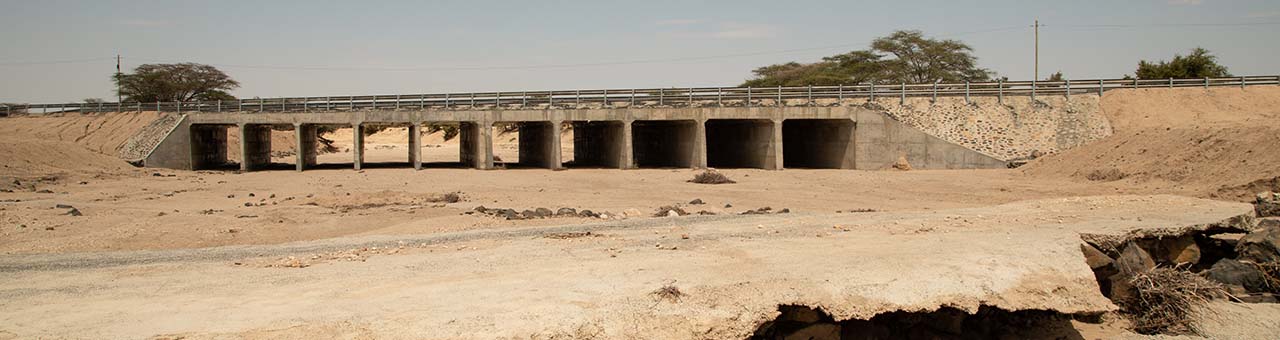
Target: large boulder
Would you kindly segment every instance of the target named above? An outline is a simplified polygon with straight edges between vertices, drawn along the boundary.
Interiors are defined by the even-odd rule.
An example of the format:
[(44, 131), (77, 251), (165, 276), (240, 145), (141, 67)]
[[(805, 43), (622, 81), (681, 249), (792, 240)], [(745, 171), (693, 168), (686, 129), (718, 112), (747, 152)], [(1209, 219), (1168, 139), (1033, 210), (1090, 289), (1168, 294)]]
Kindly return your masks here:
[(1221, 259), (1208, 270), (1204, 272), (1207, 278), (1225, 285), (1243, 287), (1249, 292), (1263, 292), (1268, 290), (1266, 279), (1263, 273), (1254, 265), (1236, 260), (1232, 259)]
[(1101, 251), (1087, 243), (1082, 243), (1081, 246), (1082, 253), (1084, 254), (1087, 264), (1095, 271), (1111, 266), (1115, 261)]
[(1239, 254), (1239, 259), (1252, 261), (1256, 263), (1261, 263), (1280, 262), (1280, 226), (1271, 225), (1273, 226), (1261, 227), (1241, 238), (1236, 246), (1236, 250)]

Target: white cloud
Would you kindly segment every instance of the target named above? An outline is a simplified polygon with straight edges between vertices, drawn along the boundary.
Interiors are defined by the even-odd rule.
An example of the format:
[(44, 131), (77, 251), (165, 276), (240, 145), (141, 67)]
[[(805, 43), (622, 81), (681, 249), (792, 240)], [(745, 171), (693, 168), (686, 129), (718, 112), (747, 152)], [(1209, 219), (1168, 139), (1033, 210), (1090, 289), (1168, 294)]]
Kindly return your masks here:
[(1197, 5), (1201, 5), (1203, 2), (1203, 0), (1168, 0), (1168, 4), (1173, 5), (1190, 5), (1192, 6)]

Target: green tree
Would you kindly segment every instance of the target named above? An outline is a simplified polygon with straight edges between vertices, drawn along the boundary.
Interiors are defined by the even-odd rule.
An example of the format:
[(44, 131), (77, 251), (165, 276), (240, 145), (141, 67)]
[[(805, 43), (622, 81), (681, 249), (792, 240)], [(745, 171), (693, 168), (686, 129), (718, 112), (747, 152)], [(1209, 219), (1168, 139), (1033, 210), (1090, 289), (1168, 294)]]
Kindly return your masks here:
[(957, 40), (939, 40), (926, 38), (921, 31), (897, 31), (889, 36), (876, 39), (872, 43), (872, 51), (890, 54), (895, 58), (884, 61), (888, 74), (894, 82), (919, 83), (977, 81), (984, 81), (991, 78), (992, 73), (985, 69), (977, 67), (977, 58), (973, 56), (971, 47)]
[(1169, 61), (1149, 62), (1145, 60), (1140, 61), (1136, 73), (1137, 77), (1143, 79), (1164, 79), (1173, 78), (1180, 79), (1214, 77), (1230, 77), (1227, 67), (1217, 64), (1217, 57), (1213, 55), (1206, 49), (1197, 47), (1188, 55), (1175, 54), (1174, 58)]
[(858, 50), (823, 58), (822, 61), (807, 64), (794, 62), (765, 66), (753, 70), (754, 77), (746, 81), (742, 86), (764, 86), (847, 85), (871, 83), (928, 83), (936, 81), (952, 82), (989, 80), (992, 75), (990, 71), (976, 66), (977, 58), (973, 56), (971, 47), (961, 42), (952, 40), (940, 40), (925, 38), (920, 31), (898, 31), (888, 36), (876, 39), (868, 50)]
[(1057, 72), (1052, 74), (1043, 81), (1052, 82), (1056, 82), (1062, 81), (1066, 80), (1064, 74), (1060, 71)]
[(235, 100), (234, 96), (230, 95), (229, 91), (239, 87), (239, 83), (223, 72), (212, 66), (193, 63), (179, 63), (177, 64), (146, 64), (138, 66), (132, 74), (118, 74), (112, 77), (119, 89), (119, 94), (126, 101), (146, 102), (167, 101), (190, 101)]

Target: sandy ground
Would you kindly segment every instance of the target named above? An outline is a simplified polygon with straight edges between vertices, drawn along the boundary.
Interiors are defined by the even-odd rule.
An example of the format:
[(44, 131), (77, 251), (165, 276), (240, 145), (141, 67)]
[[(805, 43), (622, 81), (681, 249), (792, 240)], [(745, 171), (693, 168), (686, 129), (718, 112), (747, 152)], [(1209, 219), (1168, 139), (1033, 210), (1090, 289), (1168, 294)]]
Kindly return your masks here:
[[(0, 338), (143, 338), (166, 334), (199, 338), (523, 338), (601, 334), (603, 338), (742, 338), (785, 303), (813, 304), (841, 317), (864, 317), (889, 310), (985, 305), (1075, 312), (1109, 310), (1078, 252), (1079, 232), (1105, 232), (1203, 222), (1239, 214), (1244, 205), (1159, 195), (1166, 193), (1233, 200), (1278, 175), (1275, 132), (1264, 123), (1275, 118), (1275, 88), (1109, 92), (1100, 103), (1116, 129), (1115, 135), (1014, 170), (892, 171), (795, 170), (721, 170), (739, 183), (713, 186), (687, 183), (696, 170), (513, 169), (486, 171), (436, 166), (423, 171), (383, 166), (352, 172), (349, 128), (329, 135), (340, 151), (319, 156), (330, 168), (309, 171), (193, 172), (133, 168), (114, 156), (128, 140), (115, 134), (146, 129), (144, 114), (0, 119), (0, 281)], [(610, 213), (611, 219), (568, 217), (513, 221), (467, 212), (479, 206), (520, 209), (569, 207)], [(1229, 327), (1217, 318), (1217, 338), (1248, 338), (1258, 329), (1274, 329), (1279, 309), (1218, 303), (1219, 315), (1247, 315), (1259, 318), (1240, 322), (1258, 327)], [(392, 128), (367, 137), (367, 163), (406, 162), (405, 128)], [(424, 135), (423, 156), (427, 162), (457, 162), (457, 143)], [(1074, 323), (1072, 338), (1132, 337), (1120, 327)], [(494, 134), (497, 156), (514, 162), (517, 134)], [(717, 216), (652, 218), (657, 208), (671, 204)], [(690, 295), (680, 302), (656, 301), (649, 293), (666, 283)], [(740, 216), (740, 212), (763, 207), (793, 211), (786, 215)], [(292, 131), (275, 133), (276, 151), (292, 151)], [(591, 237), (545, 238), (544, 234), (592, 230)], [(1118, 168), (1119, 178), (1090, 179), (1090, 173)], [(438, 202), (435, 198), (454, 191), (462, 194), (461, 202)], [(571, 155), (571, 133), (565, 135), (565, 155)], [(294, 158), (282, 153), (275, 161), (289, 164)]]
[[(1214, 223), (1252, 212), (1249, 205), (1164, 196), (1113, 196), (1032, 201), (1007, 205), (917, 213), (812, 214), (670, 218), (496, 232), (450, 233), (398, 240), (396, 245), (358, 259), (325, 256), (351, 248), (362, 249), (387, 238), (347, 238), (293, 245), (315, 253), (296, 254), (308, 268), (277, 268), (277, 256), (256, 257), (271, 247), (227, 248), (208, 251), (129, 252), (110, 257), (42, 255), (7, 257), (0, 261), (0, 271), (9, 271), (0, 281), (0, 317), (17, 337), (138, 338), (167, 334), (193, 339), (241, 336), (280, 338), (337, 337), (398, 338), (517, 338), (589, 331), (601, 338), (677, 338), (742, 339), (759, 324), (775, 316), (778, 304), (815, 305), (838, 319), (863, 318), (893, 310), (930, 310), (945, 306), (974, 311), (982, 304), (1008, 310), (1045, 309), (1069, 313), (1113, 311), (1114, 307), (1099, 291), (1079, 249), (1079, 232), (1122, 234), (1130, 230)], [(650, 293), (665, 285), (676, 285), (685, 295), (673, 302), (656, 298)], [(594, 234), (580, 237), (545, 237), (586, 231)], [(136, 261), (132, 264), (97, 266), (112, 261)], [(41, 270), (50, 266), (67, 266), (59, 270)]]

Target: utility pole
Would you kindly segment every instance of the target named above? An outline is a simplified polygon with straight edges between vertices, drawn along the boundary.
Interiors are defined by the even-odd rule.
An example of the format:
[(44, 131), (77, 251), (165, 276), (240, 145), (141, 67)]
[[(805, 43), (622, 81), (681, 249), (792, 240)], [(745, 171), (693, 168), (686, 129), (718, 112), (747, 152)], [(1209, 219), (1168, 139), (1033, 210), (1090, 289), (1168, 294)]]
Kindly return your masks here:
[(1040, 25), (1037, 18), (1034, 24), (1034, 36), (1035, 34), (1034, 43), (1034, 70), (1033, 83), (1038, 80), (1038, 76), (1039, 44), (1039, 29)]
[(117, 93), (117, 103), (122, 102), (121, 95), (120, 79), (121, 75), (121, 57), (118, 53), (117, 58), (117, 63), (116, 67), (117, 71), (116, 73)]

